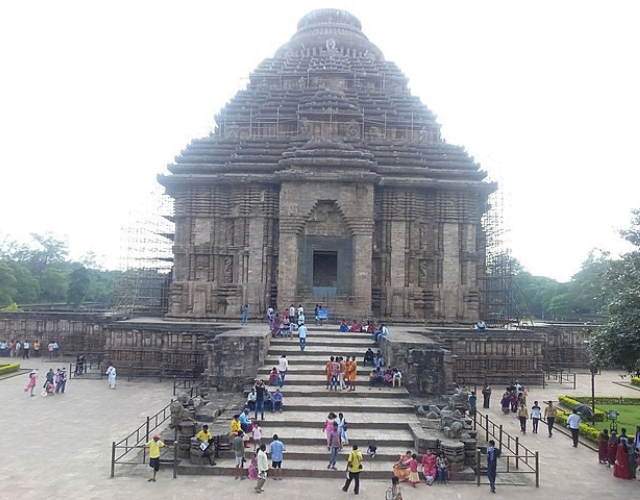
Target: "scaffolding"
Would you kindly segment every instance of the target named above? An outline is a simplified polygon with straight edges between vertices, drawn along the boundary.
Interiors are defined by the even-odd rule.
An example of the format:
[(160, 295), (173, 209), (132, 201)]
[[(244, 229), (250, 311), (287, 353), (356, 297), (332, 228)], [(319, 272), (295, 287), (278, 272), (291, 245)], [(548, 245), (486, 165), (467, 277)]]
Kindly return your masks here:
[(168, 292), (171, 279), (173, 257), (172, 244), (174, 237), (173, 212), (173, 200), (158, 189), (142, 199), (137, 208), (130, 211), (126, 214), (121, 227), (120, 278), (116, 286), (117, 312), (128, 317), (147, 316), (162, 316), (168, 311)]
[(486, 267), (483, 274), (480, 278), (484, 296), (481, 304), (481, 316), (487, 326), (503, 328), (518, 323), (522, 315), (518, 309), (514, 298), (515, 286), (513, 278), (514, 274), (514, 264), (509, 243), (509, 230), (505, 222), (504, 215), (505, 202), (502, 190), (498, 190), (489, 196), (482, 222), (484, 237), (484, 244), (480, 249), (485, 256)]

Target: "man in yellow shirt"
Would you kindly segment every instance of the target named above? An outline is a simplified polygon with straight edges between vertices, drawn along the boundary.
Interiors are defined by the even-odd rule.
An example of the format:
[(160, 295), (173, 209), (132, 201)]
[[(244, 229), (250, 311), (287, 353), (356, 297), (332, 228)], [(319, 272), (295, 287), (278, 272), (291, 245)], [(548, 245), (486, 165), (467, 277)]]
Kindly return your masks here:
[(198, 442), (203, 453), (202, 456), (207, 458), (211, 466), (216, 464), (212, 457), (215, 449), (213, 441), (213, 437), (209, 429), (208, 425), (203, 425), (202, 429), (197, 433), (196, 438)]
[(232, 420), (231, 423), (230, 428), (231, 432), (230, 432), (232, 436), (236, 436), (241, 429), (241, 424), (239, 420), (239, 415), (234, 415)]
[(160, 448), (164, 447), (165, 443), (160, 440), (160, 436), (154, 435), (152, 439), (146, 445), (149, 449), (149, 455), (150, 459), (149, 464), (152, 469), (153, 467), (153, 477), (147, 480), (150, 482), (156, 482), (156, 475), (159, 469), (160, 465)]
[(548, 401), (548, 405), (545, 409), (544, 413), (544, 417), (547, 422), (549, 434), (549, 438), (552, 437), (555, 420), (557, 413), (557, 409), (553, 405), (553, 401)]
[(342, 490), (347, 493), (351, 481), (354, 480), (354, 493), (359, 495), (359, 483), (360, 485), (359, 475), (362, 469), (363, 454), (358, 449), (358, 445), (353, 445), (353, 448), (348, 457), (347, 472), (347, 478)]

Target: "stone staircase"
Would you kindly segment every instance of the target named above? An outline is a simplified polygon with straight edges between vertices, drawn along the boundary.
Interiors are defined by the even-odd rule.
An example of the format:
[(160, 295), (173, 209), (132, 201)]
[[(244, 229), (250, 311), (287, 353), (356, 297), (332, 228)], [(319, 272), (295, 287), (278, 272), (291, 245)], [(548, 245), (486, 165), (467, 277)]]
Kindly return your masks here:
[[(290, 363), (285, 385), (281, 390), (284, 395), (284, 412), (266, 412), (264, 421), (260, 422), (263, 432), (263, 442), (268, 444), (276, 433), (286, 446), (283, 465), (283, 476), (343, 478), (347, 456), (353, 444), (358, 444), (364, 455), (369, 441), (375, 441), (378, 448), (377, 458), (370, 460), (365, 456), (364, 469), (367, 478), (389, 479), (393, 464), (407, 449), (414, 449), (414, 436), (411, 429), (420, 427), (407, 391), (403, 388), (369, 388), (368, 379), (369, 368), (362, 367), (362, 357), (368, 347), (377, 349), (369, 334), (343, 333), (332, 327), (310, 327), (305, 351), (300, 351), (297, 339), (273, 339), (264, 365), (257, 376), (267, 380), (272, 367), (277, 366), (279, 357), (285, 353)], [(358, 364), (357, 391), (334, 392), (326, 389), (325, 365), (331, 355), (357, 356)], [(329, 453), (327, 449), (323, 423), (329, 411), (343, 412), (349, 425), (347, 434), (350, 444), (341, 452), (337, 471), (327, 469)], [(223, 451), (214, 466), (190, 464), (188, 460), (181, 461), (178, 472), (184, 474), (234, 475), (233, 451)]]

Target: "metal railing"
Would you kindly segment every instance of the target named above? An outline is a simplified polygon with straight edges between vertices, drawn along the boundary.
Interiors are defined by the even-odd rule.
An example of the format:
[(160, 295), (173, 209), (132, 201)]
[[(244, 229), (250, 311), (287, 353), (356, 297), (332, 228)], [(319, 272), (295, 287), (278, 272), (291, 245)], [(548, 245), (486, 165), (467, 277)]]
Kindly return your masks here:
[(561, 369), (557, 369), (555, 370), (549, 370), (544, 372), (543, 381), (543, 389), (546, 385), (546, 381), (550, 381), (553, 380), (558, 382), (561, 384), (566, 383), (573, 386), (574, 391), (576, 388), (576, 373)]
[[(146, 449), (145, 445), (150, 439), (151, 432), (163, 424), (171, 415), (170, 408), (173, 398), (170, 403), (154, 415), (146, 417), (146, 421), (120, 441), (116, 442), (112, 442), (111, 459), (111, 478), (115, 477), (115, 470), (116, 464), (123, 465), (136, 465), (146, 462)], [(124, 462), (124, 457), (132, 451), (133, 450), (143, 448), (142, 461), (132, 461)], [(174, 451), (174, 461), (176, 456)], [(174, 469), (174, 478), (176, 473)]]
[(203, 379), (194, 378), (190, 378), (179, 380), (174, 375), (173, 380), (173, 393), (174, 397), (178, 392), (187, 392), (191, 398), (197, 396), (200, 389), (203, 383)]
[[(473, 425), (475, 431), (479, 426), (485, 433), (485, 441), (488, 442), (492, 436), (496, 443), (499, 450), (508, 450), (513, 455), (502, 454), (500, 458), (506, 458), (506, 472), (525, 474), (535, 474), (535, 484), (538, 489), (540, 483), (539, 470), (539, 452), (530, 450), (519, 442), (519, 436), (512, 436), (504, 430), (502, 424), (498, 425), (489, 419), (488, 415), (482, 414), (476, 410)], [(476, 472), (477, 480), (477, 484), (480, 485), (481, 466), (480, 450), (477, 451), (477, 467)], [(511, 464), (513, 460), (513, 467)]]

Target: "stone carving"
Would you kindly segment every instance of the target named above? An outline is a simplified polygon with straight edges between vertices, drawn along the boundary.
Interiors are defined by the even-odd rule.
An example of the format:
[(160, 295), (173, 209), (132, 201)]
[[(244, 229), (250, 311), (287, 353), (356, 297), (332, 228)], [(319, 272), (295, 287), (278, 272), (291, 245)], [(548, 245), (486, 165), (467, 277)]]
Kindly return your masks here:
[(327, 50), (334, 50), (336, 47), (336, 41), (332, 38), (330, 38), (326, 40), (326, 46)]
[(223, 269), (224, 283), (233, 283), (233, 256), (225, 256), (223, 263)]
[(376, 126), (371, 126), (369, 129), (369, 138), (372, 139), (379, 139), (383, 137), (383, 134), (380, 128)]
[(428, 282), (428, 264), (426, 260), (420, 260), (419, 263), (419, 272), (418, 285), (421, 286), (426, 286)]
[(170, 418), (170, 428), (173, 429), (177, 426), (181, 425), (184, 421), (193, 421), (192, 416), (192, 412), (189, 408), (192, 402), (186, 393), (180, 393), (175, 401), (170, 406), (171, 417)]
[(347, 130), (347, 139), (350, 140), (356, 140), (360, 139), (361, 135), (360, 125), (354, 120), (350, 120)]
[(306, 136), (310, 134), (311, 129), (309, 120), (306, 118), (302, 118), (299, 123), (300, 134)]
[(419, 136), (419, 142), (422, 143), (426, 143), (430, 142), (430, 132), (427, 128), (426, 126), (423, 126), (420, 131)]

